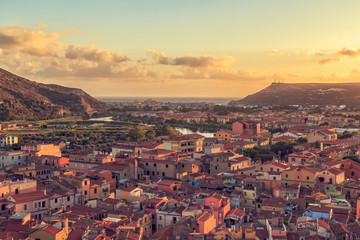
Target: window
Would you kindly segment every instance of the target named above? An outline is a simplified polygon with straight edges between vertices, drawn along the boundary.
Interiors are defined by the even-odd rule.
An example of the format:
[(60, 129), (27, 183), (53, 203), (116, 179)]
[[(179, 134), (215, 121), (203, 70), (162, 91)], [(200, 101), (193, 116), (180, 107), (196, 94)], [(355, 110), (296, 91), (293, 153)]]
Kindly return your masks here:
[(85, 197), (87, 194), (87, 190), (85, 190), (84, 193)]
[(144, 164), (147, 166), (148, 166), (148, 163)]
[(297, 179), (300, 179), (299, 175), (298, 177), (297, 175)]
[(165, 176), (165, 172), (164, 173), (163, 171), (162, 176)]
[(37, 208), (37, 203), (34, 203), (34, 208)]
[(85, 180), (84, 185), (87, 185), (87, 181), (86, 182)]
[(95, 195), (97, 193), (97, 189), (95, 187), (94, 192)]
[(159, 216), (159, 220), (162, 220), (162, 216)]
[(308, 181), (310, 179), (308, 175), (307, 178)]
[(18, 194), (19, 193), (19, 189), (15, 189), (15, 194)]
[(354, 172), (352, 170), (351, 175), (352, 176), (354, 176)]
[(67, 201), (70, 201), (70, 196), (67, 196)]
[(168, 168), (168, 164), (166, 164), (166, 168)]
[(154, 165), (155, 168), (157, 166), (155, 162)]
[(57, 197), (55, 200), (54, 198), (54, 202), (57, 203), (58, 201)]
[(42, 203), (42, 207), (46, 207), (46, 202), (44, 200)]
[(288, 178), (288, 174), (287, 173), (285, 177)]
[(27, 209), (27, 205), (25, 203), (24, 207), (24, 211), (28, 210)]

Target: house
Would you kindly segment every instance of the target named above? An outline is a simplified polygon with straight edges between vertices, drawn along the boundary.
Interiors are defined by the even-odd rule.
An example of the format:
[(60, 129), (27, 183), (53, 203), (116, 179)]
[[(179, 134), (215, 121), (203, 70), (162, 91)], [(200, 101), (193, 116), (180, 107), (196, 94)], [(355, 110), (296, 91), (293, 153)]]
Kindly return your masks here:
[(170, 201), (168, 202), (167, 202), (162, 206), (160, 208), (156, 209), (157, 225), (157, 230), (158, 230), (165, 226), (176, 224), (182, 217), (182, 213), (185, 208), (184, 206), (177, 206), (177, 204)]
[(18, 137), (13, 135), (1, 134), (0, 135), (0, 147), (4, 147), (9, 145), (13, 145), (18, 143)]
[(153, 149), (155, 150), (143, 151), (142, 153), (142, 157), (146, 159), (150, 159), (163, 160), (167, 159), (167, 158), (175, 153), (174, 151), (165, 149)]
[(222, 140), (226, 142), (230, 142), (233, 139), (235, 139), (241, 136), (241, 134), (240, 133), (229, 130), (220, 130), (220, 131), (214, 134), (214, 138), (217, 139)]
[(45, 214), (47, 214), (49, 210), (49, 197), (46, 193), (46, 191), (33, 191), (35, 192), (24, 193), (10, 196), (6, 199), (12, 204), (12, 206), (14, 213), (31, 213), (31, 217), (37, 219), (43, 219)]
[(109, 155), (103, 154), (90, 154), (76, 153), (69, 156), (69, 169), (76, 171), (83, 172), (89, 169), (93, 168), (97, 166), (106, 163), (113, 162), (115, 161), (115, 157)]
[(196, 152), (201, 152), (203, 149), (203, 142), (205, 138), (205, 137), (199, 134), (187, 134), (168, 139), (163, 141), (163, 145), (164, 149), (170, 150), (175, 152), (188, 153), (192, 154)]
[(266, 198), (261, 204), (261, 211), (274, 212), (272, 211), (279, 212), (283, 213), (285, 209), (286, 204), (287, 204), (286, 200), (285, 200), (281, 198)]
[(144, 151), (150, 151), (158, 149), (163, 149), (163, 145), (164, 144), (153, 141), (146, 141), (148, 142), (143, 142), (136, 145), (134, 150), (138, 157), (141, 157)]
[(294, 184), (296, 183), (300, 183), (302, 187), (314, 187), (318, 174), (318, 172), (314, 169), (302, 166), (297, 166), (299, 167), (293, 167), (289, 169), (285, 170), (281, 173), (281, 180), (283, 184), (288, 185)]
[(247, 157), (239, 155), (241, 156), (233, 158), (232, 158), (228, 160), (224, 160), (227, 158), (222, 158), (222, 159), (218, 161), (219, 158), (216, 158), (216, 162), (215, 160), (210, 161), (210, 174), (215, 174), (223, 172), (227, 172), (233, 170), (238, 170), (250, 167), (253, 165), (251, 159)]
[(345, 179), (345, 172), (344, 170), (333, 167), (331, 168), (321, 170), (317, 171), (319, 172), (318, 177), (319, 182), (330, 184), (338, 184), (342, 183)]
[(152, 228), (151, 226), (152, 232), (155, 232), (157, 229), (157, 218), (156, 211), (167, 202), (167, 199), (162, 198), (158, 198), (154, 197), (156, 198), (151, 198), (146, 201), (144, 206), (144, 210), (148, 212), (151, 212), (153, 217), (152, 220)]
[(204, 213), (198, 216), (197, 221), (199, 227), (198, 228), (200, 234), (207, 234), (211, 231), (217, 226), (215, 217), (214, 216), (211, 212), (204, 212)]
[(2, 151), (4, 152), (0, 152), (0, 167), (4, 167), (12, 165), (25, 165), (26, 156), (25, 155), (22, 151)]
[(329, 129), (324, 129), (320, 130), (316, 130), (312, 131), (307, 135), (308, 141), (308, 143), (320, 142), (325, 141), (329, 141), (336, 140), (337, 138), (337, 134), (333, 131)]
[(61, 151), (59, 146), (52, 144), (47, 144), (33, 143), (29, 143), (21, 146), (21, 150), (25, 152), (27, 155), (32, 156), (36, 156), (49, 155), (54, 156), (61, 157)]
[(216, 226), (219, 226), (224, 224), (224, 219), (226, 215), (230, 210), (230, 200), (216, 193), (215, 193), (211, 196), (203, 199), (203, 204), (202, 202), (201, 208), (205, 211), (210, 211), (216, 220)]
[(329, 219), (332, 217), (333, 212), (332, 208), (324, 206), (323, 206), (320, 204), (309, 204), (309, 205), (304, 214), (304, 216), (311, 217), (312, 217), (313, 220), (316, 220), (320, 218)]
[(235, 209), (231, 209), (227, 214), (224, 220), (225, 220), (225, 223), (226, 227), (231, 228), (231, 230), (234, 230), (239, 229), (239, 228), (244, 221), (245, 212), (243, 210), (236, 208)]
[(317, 159), (317, 155), (312, 152), (308, 151), (304, 151), (300, 152), (295, 152), (288, 155), (288, 164), (291, 165), (306, 165), (312, 163), (314, 163)]
[(298, 199), (300, 195), (300, 184), (292, 184), (290, 185), (282, 185), (278, 187), (273, 188), (273, 197), (277, 198), (281, 198), (289, 200)]
[(182, 184), (180, 181), (178, 181), (167, 179), (161, 179), (158, 183), (157, 185), (157, 189), (160, 191), (162, 191), (170, 193), (176, 197), (181, 188)]
[(41, 228), (30, 234), (30, 238), (38, 240), (64, 240), (68, 239), (69, 232), (68, 221), (66, 218), (66, 221), (65, 226), (61, 229), (58, 228), (50, 225), (44, 226), (46, 227)]
[(141, 164), (144, 170), (144, 175), (145, 175), (149, 176), (151, 180), (157, 180), (165, 177), (172, 178), (177, 178), (177, 175), (178, 161), (169, 160), (165, 160), (147, 159), (141, 158), (143, 159), (139, 159), (139, 164)]

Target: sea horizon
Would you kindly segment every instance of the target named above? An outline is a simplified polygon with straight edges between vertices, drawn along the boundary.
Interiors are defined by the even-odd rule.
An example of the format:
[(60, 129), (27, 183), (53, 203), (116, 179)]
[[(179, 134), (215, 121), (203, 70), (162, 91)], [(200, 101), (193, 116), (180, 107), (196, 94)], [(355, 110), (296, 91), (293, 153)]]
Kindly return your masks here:
[(94, 97), (98, 100), (104, 102), (124, 102), (122, 103), (129, 102), (143, 102), (147, 100), (152, 100), (165, 103), (190, 103), (203, 102), (207, 103), (224, 104), (228, 104), (230, 101), (235, 100), (242, 99), (240, 98), (211, 98), (203, 97), (205, 98), (197, 97)]

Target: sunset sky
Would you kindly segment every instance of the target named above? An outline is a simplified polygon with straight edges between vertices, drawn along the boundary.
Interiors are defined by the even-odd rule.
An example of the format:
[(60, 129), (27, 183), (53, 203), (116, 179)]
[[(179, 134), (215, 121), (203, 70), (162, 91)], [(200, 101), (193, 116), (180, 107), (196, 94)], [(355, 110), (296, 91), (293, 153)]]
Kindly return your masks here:
[(94, 96), (142, 97), (215, 97), (240, 98), (264, 88), (276, 79), (288, 82), (360, 82), (360, 33), (357, 29), (360, 25), (360, 0), (338, 1), (240, 0), (190, 0), (173, 1), (169, 0), (93, 1), (71, 1), (27, 0), (19, 1), (1, 0), (0, 5), (0, 67), (35, 81), (60, 84), (65, 86), (81, 88)]

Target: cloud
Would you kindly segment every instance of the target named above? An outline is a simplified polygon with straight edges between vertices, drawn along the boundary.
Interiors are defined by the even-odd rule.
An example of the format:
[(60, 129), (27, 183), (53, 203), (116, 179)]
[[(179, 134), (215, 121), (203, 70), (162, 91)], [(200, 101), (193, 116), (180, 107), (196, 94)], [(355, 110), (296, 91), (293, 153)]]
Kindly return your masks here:
[(319, 64), (322, 64), (320, 65), (336, 62), (341, 60), (338, 58), (329, 58), (325, 59), (321, 60), (320, 59)]
[(324, 56), (325, 54), (319, 50), (315, 49), (311, 49), (307, 51), (306, 54), (306, 55), (311, 56)]
[(274, 50), (269, 51), (269, 54), (272, 56), (280, 55), (284, 53), (282, 52), (281, 51), (277, 49), (272, 49)]
[(344, 48), (340, 50), (337, 53), (338, 56), (344, 56), (353, 58), (356, 57), (360, 56), (360, 49), (352, 49)]
[(233, 68), (233, 65), (236, 61), (236, 59), (230, 56), (225, 56), (217, 57), (206, 55), (197, 56), (189, 55), (178, 57), (170, 57), (163, 52), (150, 49), (146, 52), (146, 57), (150, 58), (150, 60), (146, 59), (142, 59), (139, 61), (146, 65), (162, 65), (176, 68), (169, 72), (165, 72), (167, 77), (171, 79), (214, 80), (241, 81), (258, 81), (267, 79), (268, 77), (255, 72), (243, 70), (237, 70)]
[(330, 58), (324, 59), (320, 61), (319, 60), (319, 64), (326, 64), (340, 61), (340, 60), (348, 58), (358, 58), (360, 55), (360, 49), (350, 48), (342, 48), (341, 50), (337, 51), (334, 58)]
[(65, 57), (71, 59), (84, 59), (90, 61), (101, 63), (105, 63), (120, 62), (127, 61), (128, 59), (123, 53), (122, 51), (115, 52), (111, 50), (108, 50), (96, 48), (93, 45), (89, 46), (75, 46), (71, 45), (69, 46), (68, 46), (65, 52)]
[(207, 55), (199, 56), (188, 55), (181, 57), (171, 58), (167, 56), (164, 52), (149, 49), (146, 54), (146, 56), (150, 57), (152, 61), (150, 62), (153, 64), (172, 65), (177, 66), (181, 66), (193, 68), (222, 68), (229, 67), (236, 61), (234, 57), (228, 56), (223, 56), (219, 58)]
[(33, 31), (20, 26), (16, 26), (14, 27), (0, 27), (0, 48), (5, 49), (13, 49), (34, 55), (50, 55), (54, 56), (58, 54), (65, 46), (58, 41), (60, 34), (55, 32), (50, 33), (46, 33), (42, 31)]
[(68, 79), (75, 78), (87, 80), (90, 79), (102, 78), (132, 80), (136, 80), (153, 79), (158, 78), (156, 72), (147, 69), (143, 66), (132, 61), (121, 51), (117, 51), (98, 48), (94, 46), (68, 45), (64, 44), (59, 41), (61, 37), (70, 33), (76, 33), (76, 30), (64, 30), (61, 34), (56, 32), (46, 33), (43, 31), (32, 30), (24, 27), (0, 27), (0, 54), (2, 67), (8, 68), (22, 75), (39, 77)]

